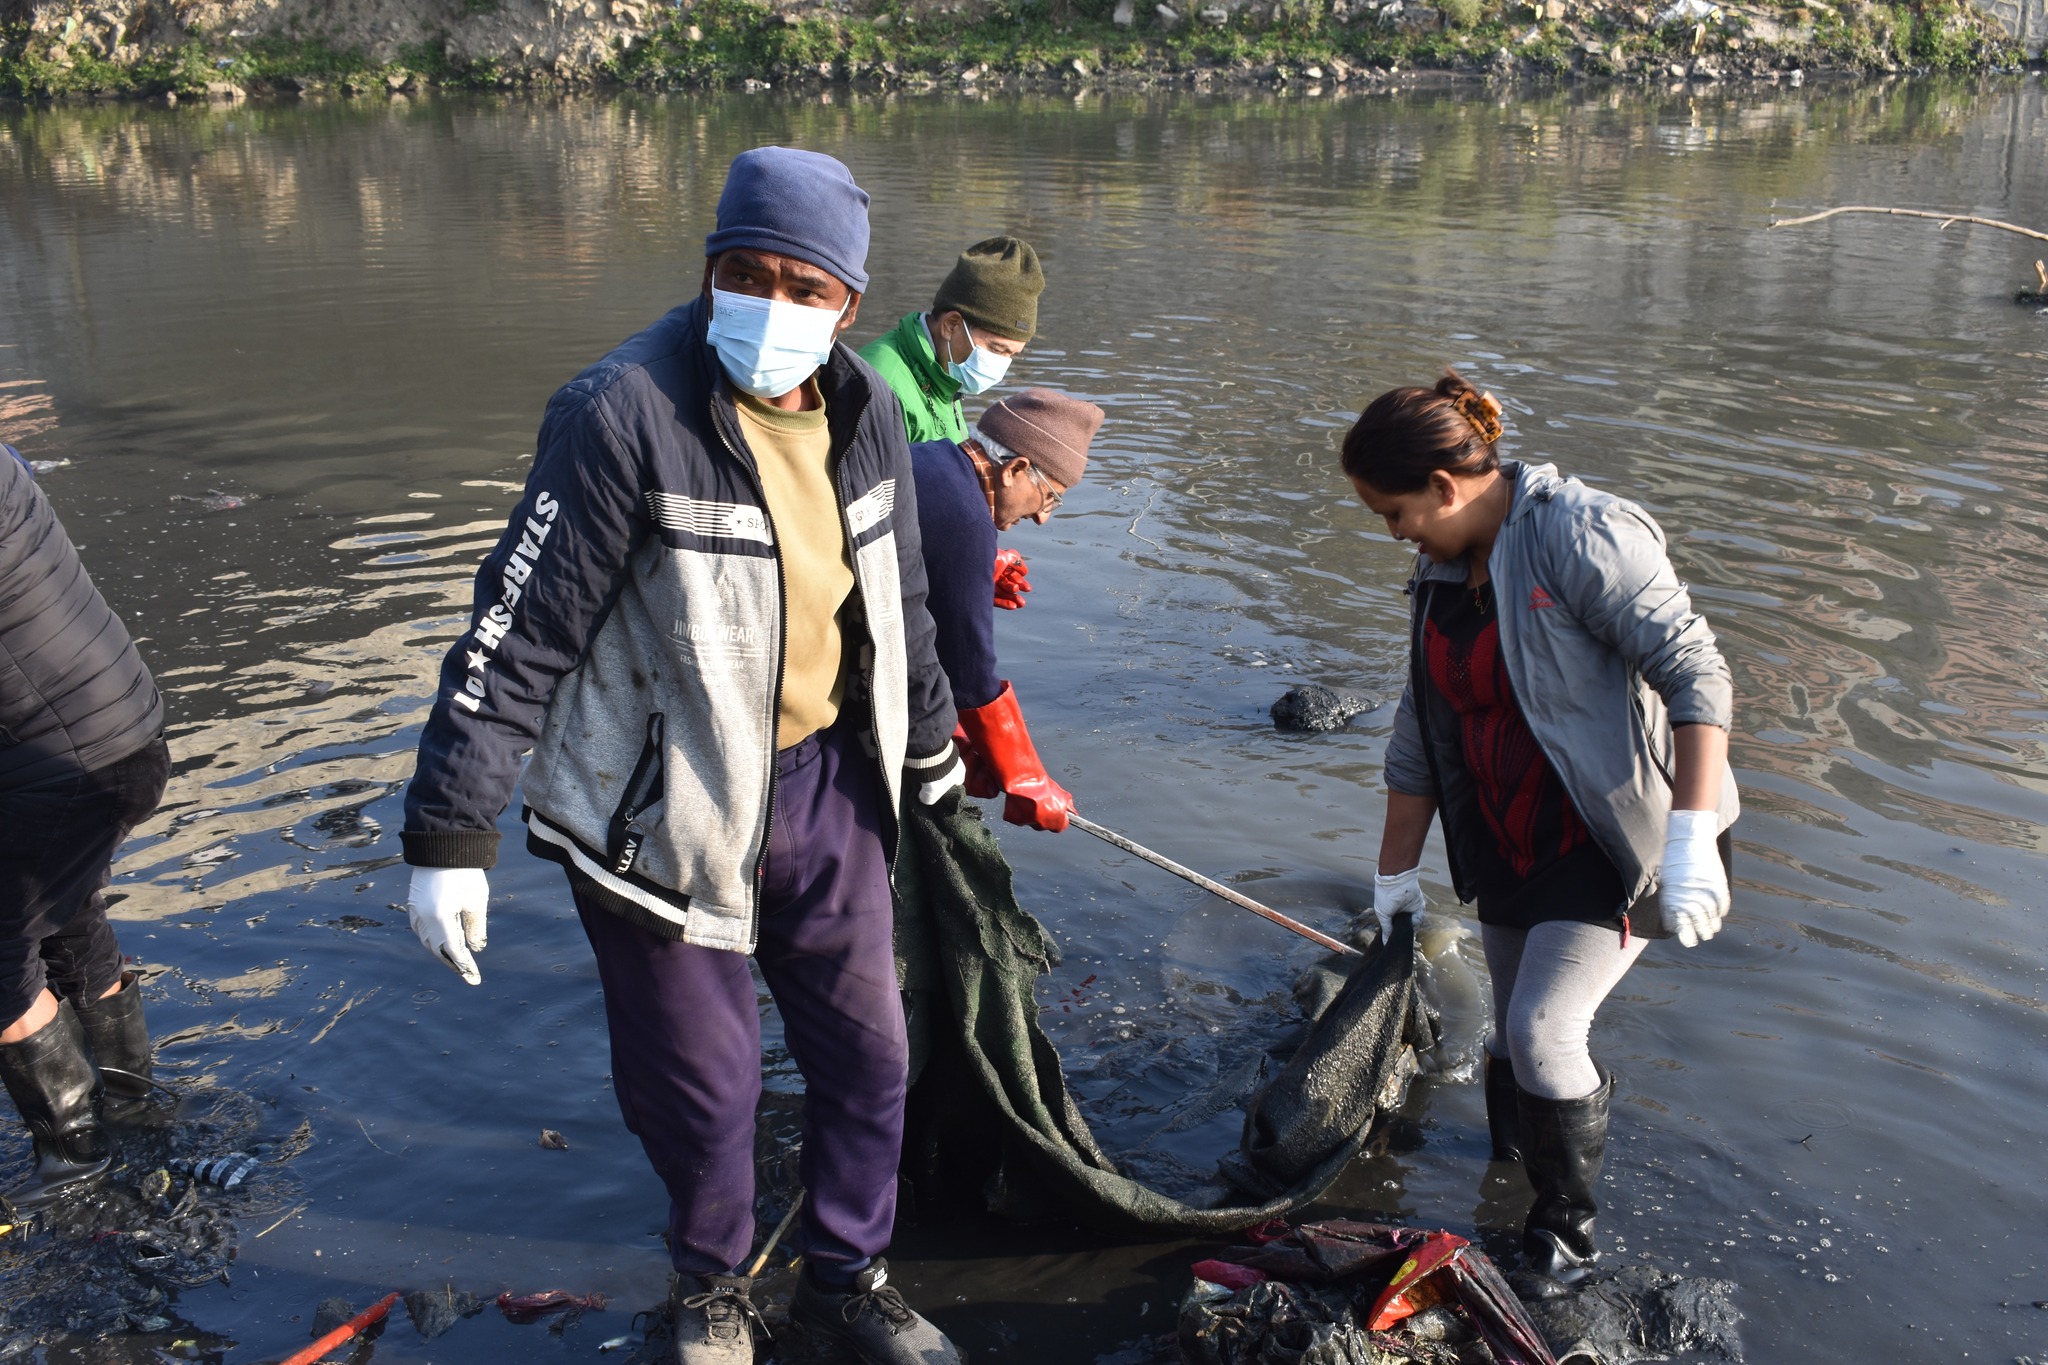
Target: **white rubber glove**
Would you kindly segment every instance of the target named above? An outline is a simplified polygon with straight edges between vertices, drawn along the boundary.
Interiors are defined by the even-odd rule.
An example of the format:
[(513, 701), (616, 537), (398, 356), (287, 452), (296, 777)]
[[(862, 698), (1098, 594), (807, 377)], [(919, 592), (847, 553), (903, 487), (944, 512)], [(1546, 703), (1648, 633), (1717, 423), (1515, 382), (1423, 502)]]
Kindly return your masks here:
[(1718, 819), (1714, 811), (1673, 810), (1668, 817), (1666, 841), (1660, 868), (1659, 908), (1662, 926), (1688, 948), (1712, 938), (1720, 928), (1731, 902), (1726, 873), (1717, 849)]
[(927, 806), (933, 805), (948, 792), (963, 787), (966, 775), (966, 767), (956, 749), (945, 767), (933, 776), (919, 784), (916, 794), (919, 804)]
[(481, 974), (471, 954), (487, 946), (486, 917), (489, 891), (486, 873), (480, 868), (415, 868), (412, 873), (407, 906), (411, 927), (426, 948), (474, 986), (480, 984)]
[(1425, 911), (1426, 903), (1420, 884), (1420, 866), (1391, 876), (1376, 874), (1372, 908), (1379, 925), (1382, 944), (1391, 936), (1393, 917), (1398, 914), (1412, 914), (1415, 929), (1419, 931), (1426, 917)]

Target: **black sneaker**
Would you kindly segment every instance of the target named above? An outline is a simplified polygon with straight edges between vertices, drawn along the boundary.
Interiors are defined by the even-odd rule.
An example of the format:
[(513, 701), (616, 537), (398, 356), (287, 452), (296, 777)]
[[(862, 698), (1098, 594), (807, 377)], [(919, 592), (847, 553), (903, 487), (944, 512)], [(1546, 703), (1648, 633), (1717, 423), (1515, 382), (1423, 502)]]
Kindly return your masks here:
[(750, 1299), (751, 1278), (737, 1275), (690, 1276), (677, 1273), (671, 1286), (670, 1305), (676, 1351), (675, 1360), (681, 1365), (755, 1365), (754, 1331), (758, 1327), (764, 1339), (770, 1334)]
[(791, 1305), (791, 1322), (818, 1338), (849, 1350), (864, 1365), (959, 1365), (961, 1354), (939, 1329), (910, 1308), (897, 1290), (887, 1284), (887, 1264), (879, 1257), (857, 1275), (851, 1287), (838, 1291), (818, 1283), (808, 1262), (802, 1270)]

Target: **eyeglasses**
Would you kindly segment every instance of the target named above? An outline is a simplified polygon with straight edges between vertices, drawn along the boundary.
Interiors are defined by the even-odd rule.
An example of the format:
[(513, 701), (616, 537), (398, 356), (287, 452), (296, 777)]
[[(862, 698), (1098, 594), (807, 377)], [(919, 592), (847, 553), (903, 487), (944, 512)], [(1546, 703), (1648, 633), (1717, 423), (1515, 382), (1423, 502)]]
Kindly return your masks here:
[(1037, 483), (1041, 491), (1043, 498), (1040, 511), (1048, 515), (1063, 503), (1064, 493), (1053, 488), (1050, 482), (1042, 473), (1035, 464), (1026, 464), (1027, 471)]

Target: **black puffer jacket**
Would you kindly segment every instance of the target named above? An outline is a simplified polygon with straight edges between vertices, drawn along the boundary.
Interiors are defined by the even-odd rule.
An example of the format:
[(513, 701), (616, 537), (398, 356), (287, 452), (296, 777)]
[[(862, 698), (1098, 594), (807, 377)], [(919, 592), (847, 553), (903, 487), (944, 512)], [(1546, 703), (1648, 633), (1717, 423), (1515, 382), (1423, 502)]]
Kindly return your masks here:
[(163, 725), (163, 702), (125, 627), (98, 592), (29, 468), (10, 447), (0, 444), (0, 790), (14, 791), (62, 781), (78, 772), (98, 769), (128, 756), (156, 737)]

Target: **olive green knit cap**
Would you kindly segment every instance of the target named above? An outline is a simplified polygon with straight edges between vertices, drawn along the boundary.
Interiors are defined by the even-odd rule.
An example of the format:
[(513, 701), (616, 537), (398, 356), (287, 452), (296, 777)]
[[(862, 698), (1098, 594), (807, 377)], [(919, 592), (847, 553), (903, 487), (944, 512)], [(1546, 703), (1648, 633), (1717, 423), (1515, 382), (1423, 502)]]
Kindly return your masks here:
[(965, 249), (935, 295), (931, 313), (960, 312), (972, 329), (1017, 342), (1028, 342), (1035, 333), (1038, 301), (1045, 284), (1037, 253), (1029, 244), (1013, 236), (997, 236), (976, 243)]

